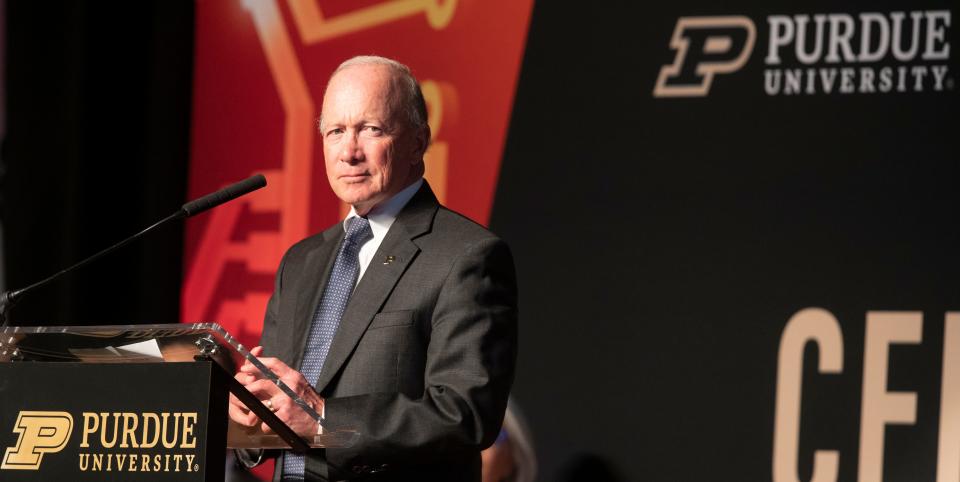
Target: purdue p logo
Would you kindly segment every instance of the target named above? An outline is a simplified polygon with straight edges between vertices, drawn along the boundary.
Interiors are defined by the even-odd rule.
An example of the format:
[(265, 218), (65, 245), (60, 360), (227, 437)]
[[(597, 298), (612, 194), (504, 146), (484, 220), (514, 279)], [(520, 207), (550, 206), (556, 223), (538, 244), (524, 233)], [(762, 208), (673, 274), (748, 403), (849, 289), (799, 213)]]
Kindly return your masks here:
[(7, 448), (0, 469), (38, 470), (44, 453), (57, 453), (65, 447), (72, 431), (73, 421), (71, 414), (64, 412), (42, 411), (21, 411), (12, 432), (20, 434), (16, 446)]
[(716, 17), (679, 17), (669, 46), (677, 52), (673, 64), (662, 66), (653, 93), (653, 97), (687, 97), (706, 96), (709, 91), (714, 75), (735, 72), (745, 64), (751, 54), (756, 38), (756, 28), (749, 18), (741, 16), (720, 16)]

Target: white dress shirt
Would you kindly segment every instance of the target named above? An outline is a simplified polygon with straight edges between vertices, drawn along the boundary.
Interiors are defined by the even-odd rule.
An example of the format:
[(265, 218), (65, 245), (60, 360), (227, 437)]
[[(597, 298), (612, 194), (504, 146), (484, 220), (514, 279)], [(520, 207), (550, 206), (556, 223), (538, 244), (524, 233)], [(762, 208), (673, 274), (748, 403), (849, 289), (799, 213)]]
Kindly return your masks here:
[[(358, 284), (398, 214), (420, 188), (424, 182), (422, 178), (405, 188), (386, 201), (373, 208), (366, 216), (370, 224), (373, 235), (361, 248), (359, 252), (359, 267), (360, 271), (357, 280)], [(355, 209), (352, 207), (343, 222), (344, 230), (346, 231), (350, 218), (359, 217)]]

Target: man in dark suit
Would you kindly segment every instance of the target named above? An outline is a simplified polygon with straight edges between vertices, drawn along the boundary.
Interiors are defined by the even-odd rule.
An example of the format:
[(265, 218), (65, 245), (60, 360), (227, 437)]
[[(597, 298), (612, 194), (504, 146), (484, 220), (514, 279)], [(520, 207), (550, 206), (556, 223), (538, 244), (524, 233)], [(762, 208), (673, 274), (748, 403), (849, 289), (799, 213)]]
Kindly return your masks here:
[[(315, 450), (302, 459), (288, 453), (279, 456), (274, 479), (339, 480), (343, 479), (468, 481), (480, 478), (480, 451), (492, 443), (499, 431), (513, 377), (517, 342), (517, 298), (513, 262), (506, 244), (484, 228), (440, 205), (424, 179), (423, 155), (431, 139), (423, 96), (415, 79), (404, 65), (379, 57), (358, 57), (343, 63), (331, 77), (324, 97), (320, 125), (327, 176), (335, 195), (353, 208), (345, 221), (294, 245), (284, 256), (265, 318), (262, 345), (255, 353), (325, 419), (323, 430), (351, 429), (361, 433), (361, 441), (351, 448)], [(237, 378), (294, 430), (305, 436), (318, 433), (318, 424), (248, 365)], [(229, 409), (233, 420), (252, 427), (261, 422), (233, 398)]]

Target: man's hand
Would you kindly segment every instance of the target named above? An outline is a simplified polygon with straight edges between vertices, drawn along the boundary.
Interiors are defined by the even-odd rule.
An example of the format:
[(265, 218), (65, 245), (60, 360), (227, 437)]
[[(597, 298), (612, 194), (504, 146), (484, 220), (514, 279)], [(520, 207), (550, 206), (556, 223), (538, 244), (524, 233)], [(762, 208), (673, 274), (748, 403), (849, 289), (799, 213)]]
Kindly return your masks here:
[[(230, 419), (244, 426), (253, 426), (260, 422), (256, 414), (248, 409), (232, 392), (229, 396), (229, 403), (228, 410)], [(245, 373), (242, 371), (235, 374), (235, 379), (245, 387), (259, 378), (258, 376), (251, 373)], [(251, 350), (252, 356), (259, 356), (262, 352), (262, 347), (258, 346)], [(243, 366), (252, 365), (249, 361), (246, 361)]]
[[(235, 378), (249, 391), (275, 412), (278, 418), (286, 424), (295, 432), (303, 436), (312, 436), (318, 432), (318, 423), (298, 406), (270, 380), (263, 378), (259, 371), (253, 364), (246, 361)], [(281, 380), (318, 413), (322, 413), (324, 402), (299, 371), (293, 369), (277, 358), (266, 357), (259, 360)], [(231, 395), (230, 402), (230, 418), (245, 426), (254, 426), (261, 422), (261, 430), (267, 434), (273, 431), (253, 413), (246, 409), (241, 402)], [(262, 352), (262, 346), (251, 349), (251, 354), (258, 357)]]

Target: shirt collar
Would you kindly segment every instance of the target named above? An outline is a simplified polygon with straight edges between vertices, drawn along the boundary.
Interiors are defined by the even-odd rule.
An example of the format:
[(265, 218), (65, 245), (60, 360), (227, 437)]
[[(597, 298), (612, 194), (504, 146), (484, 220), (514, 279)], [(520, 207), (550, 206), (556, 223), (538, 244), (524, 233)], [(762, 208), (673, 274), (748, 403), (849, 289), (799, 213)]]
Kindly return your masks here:
[[(382, 239), (386, 234), (400, 212), (421, 187), (424, 181), (421, 177), (415, 182), (402, 190), (386, 201), (376, 206), (367, 214), (367, 218), (370, 223), (373, 236), (377, 239)], [(358, 217), (355, 208), (351, 207), (350, 212), (344, 220), (343, 225), (345, 232), (348, 226), (347, 222), (354, 217)]]

